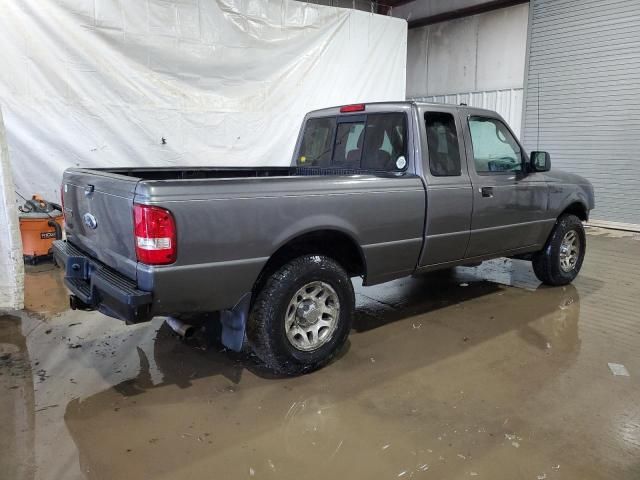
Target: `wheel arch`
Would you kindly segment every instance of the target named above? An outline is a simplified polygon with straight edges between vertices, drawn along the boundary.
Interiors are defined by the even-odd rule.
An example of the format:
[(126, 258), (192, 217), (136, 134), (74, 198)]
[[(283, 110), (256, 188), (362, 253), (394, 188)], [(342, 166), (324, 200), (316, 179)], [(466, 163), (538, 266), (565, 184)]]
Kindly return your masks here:
[(342, 265), (350, 277), (357, 276), (366, 276), (366, 260), (363, 251), (352, 235), (337, 229), (318, 229), (301, 233), (287, 240), (270, 256), (257, 278), (253, 290), (254, 294), (259, 291), (267, 278), (285, 264), (293, 259), (303, 255), (312, 254), (324, 255), (332, 258)]
[(560, 214), (558, 217), (567, 214), (571, 214), (577, 216), (580, 220), (584, 221), (588, 221), (589, 211), (587, 207), (583, 202), (579, 201), (574, 201), (567, 206)]

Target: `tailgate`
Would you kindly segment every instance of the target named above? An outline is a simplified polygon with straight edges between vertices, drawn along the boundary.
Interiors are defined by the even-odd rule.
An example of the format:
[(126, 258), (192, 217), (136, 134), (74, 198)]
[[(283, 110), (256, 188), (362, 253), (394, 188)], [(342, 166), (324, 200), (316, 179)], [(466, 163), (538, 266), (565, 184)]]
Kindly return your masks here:
[(77, 247), (126, 276), (135, 280), (136, 276), (136, 257), (134, 241), (134, 230), (132, 208), (138, 178), (87, 169), (69, 169), (64, 173), (62, 189), (66, 224), (65, 228), (68, 241)]

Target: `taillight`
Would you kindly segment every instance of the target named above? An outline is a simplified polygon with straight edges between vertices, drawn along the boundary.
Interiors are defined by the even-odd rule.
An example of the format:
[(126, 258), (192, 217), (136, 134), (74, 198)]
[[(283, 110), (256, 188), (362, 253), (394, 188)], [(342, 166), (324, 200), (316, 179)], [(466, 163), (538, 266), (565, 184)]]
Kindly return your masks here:
[(140, 262), (151, 265), (161, 265), (175, 262), (177, 254), (176, 229), (174, 219), (170, 211), (160, 207), (138, 204), (134, 204), (134, 230), (137, 260)]

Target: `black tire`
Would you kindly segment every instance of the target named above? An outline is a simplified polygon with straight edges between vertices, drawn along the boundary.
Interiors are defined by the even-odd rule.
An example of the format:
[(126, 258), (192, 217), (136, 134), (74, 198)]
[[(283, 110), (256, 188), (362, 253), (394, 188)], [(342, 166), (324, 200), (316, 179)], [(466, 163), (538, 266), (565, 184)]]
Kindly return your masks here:
[[(586, 250), (586, 237), (583, 225), (580, 219), (574, 215), (566, 214), (559, 217), (548, 239), (544, 249), (534, 255), (532, 259), (532, 264), (534, 272), (539, 280), (548, 285), (555, 286), (559, 286), (568, 284), (572, 282), (578, 274), (581, 268)], [(561, 246), (564, 238), (571, 231), (575, 232), (580, 246), (577, 259), (571, 270), (566, 271), (561, 268), (560, 260)]]
[[(247, 336), (250, 346), (258, 357), (271, 369), (279, 373), (294, 375), (311, 372), (327, 365), (343, 346), (350, 332), (355, 301), (352, 283), (347, 273), (341, 265), (331, 258), (319, 255), (305, 255), (291, 261), (280, 268), (267, 279), (254, 301), (247, 326)], [(315, 350), (303, 351), (295, 347), (287, 337), (285, 326), (287, 310), (296, 293), (311, 282), (324, 282), (333, 289), (339, 300), (339, 312), (336, 317), (334, 330), (327, 340)]]

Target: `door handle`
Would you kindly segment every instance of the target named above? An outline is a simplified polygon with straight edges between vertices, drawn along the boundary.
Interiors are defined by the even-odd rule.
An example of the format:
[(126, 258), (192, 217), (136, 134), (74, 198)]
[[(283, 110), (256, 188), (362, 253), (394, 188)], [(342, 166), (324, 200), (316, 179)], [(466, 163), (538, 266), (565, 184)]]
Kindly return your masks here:
[(494, 196), (493, 191), (493, 187), (481, 187), (480, 190), (482, 197), (488, 198), (492, 198)]

